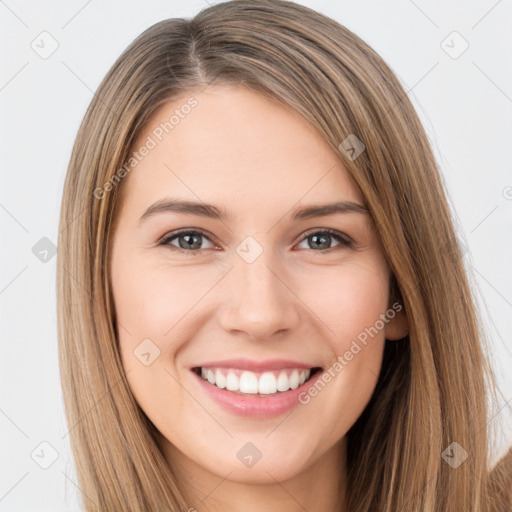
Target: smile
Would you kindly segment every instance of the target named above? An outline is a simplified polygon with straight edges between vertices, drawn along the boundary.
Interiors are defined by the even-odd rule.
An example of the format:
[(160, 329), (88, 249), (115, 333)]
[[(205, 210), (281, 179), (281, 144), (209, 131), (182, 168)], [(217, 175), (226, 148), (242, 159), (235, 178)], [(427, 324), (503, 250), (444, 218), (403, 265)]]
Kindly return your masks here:
[(245, 370), (230, 368), (203, 368), (197, 369), (203, 379), (219, 388), (240, 394), (255, 395), (271, 395), (284, 392), (295, 389), (306, 382), (310, 377), (313, 369), (290, 368), (275, 371), (255, 372)]
[(274, 418), (290, 411), (300, 404), (299, 395), (306, 392), (322, 374), (322, 368), (318, 366), (311, 366), (291, 361), (277, 360), (258, 363), (244, 359), (237, 359), (228, 361), (213, 362), (190, 368), (199, 386), (200, 393), (204, 393), (206, 397), (225, 411), (238, 416), (257, 419)]

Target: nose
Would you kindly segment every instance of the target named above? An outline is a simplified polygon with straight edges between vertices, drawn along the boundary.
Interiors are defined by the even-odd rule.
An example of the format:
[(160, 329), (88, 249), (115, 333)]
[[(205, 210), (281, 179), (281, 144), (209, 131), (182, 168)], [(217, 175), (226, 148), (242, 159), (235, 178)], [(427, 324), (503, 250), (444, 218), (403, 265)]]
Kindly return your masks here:
[(288, 331), (292, 331), (297, 325), (300, 318), (300, 301), (294, 293), (288, 281), (286, 273), (264, 251), (256, 260), (250, 263), (235, 255), (233, 268), (224, 284), (226, 300), (220, 314), (221, 327), (227, 332), (240, 334), (241, 333), (256, 341), (269, 341)]

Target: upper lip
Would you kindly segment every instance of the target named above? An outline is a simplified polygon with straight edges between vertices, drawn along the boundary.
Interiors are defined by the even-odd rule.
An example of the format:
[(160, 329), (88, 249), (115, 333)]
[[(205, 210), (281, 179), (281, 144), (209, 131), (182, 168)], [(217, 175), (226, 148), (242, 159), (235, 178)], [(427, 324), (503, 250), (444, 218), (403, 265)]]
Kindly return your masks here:
[(285, 369), (288, 368), (299, 368), (310, 369), (319, 367), (319, 365), (313, 365), (291, 360), (279, 359), (273, 359), (258, 361), (242, 358), (232, 359), (206, 362), (192, 367), (193, 368), (228, 368), (246, 370), (254, 372), (260, 372)]

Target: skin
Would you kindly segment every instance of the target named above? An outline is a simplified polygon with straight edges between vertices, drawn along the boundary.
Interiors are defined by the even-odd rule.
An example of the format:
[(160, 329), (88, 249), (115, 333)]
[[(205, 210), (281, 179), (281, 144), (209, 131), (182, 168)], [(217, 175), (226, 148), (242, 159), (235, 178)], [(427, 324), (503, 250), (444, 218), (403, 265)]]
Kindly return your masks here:
[[(404, 336), (408, 329), (403, 313), (395, 315), (310, 403), (296, 406), (291, 412), (274, 419), (243, 418), (221, 409), (203, 390), (189, 368), (202, 362), (238, 357), (260, 360), (276, 358), (293, 359), (326, 369), (350, 348), (352, 341), (389, 309), (389, 269), (370, 215), (355, 213), (337, 213), (322, 217), (292, 221), (291, 212), (300, 206), (346, 200), (364, 205), (364, 197), (352, 183), (340, 157), (302, 117), (277, 103), (240, 86), (210, 86), (203, 92), (191, 92), (159, 108), (133, 147), (139, 148), (155, 128), (193, 95), (199, 103), (134, 169), (122, 182), (122, 197), (113, 234), (110, 272), (123, 364), (136, 401), (161, 433), (161, 448), (178, 475), (188, 503), (199, 511), (345, 511), (345, 434), (361, 414), (373, 393), (381, 365), (384, 345)], [(138, 222), (148, 206), (167, 196), (213, 204), (233, 216), (223, 221), (180, 212), (160, 212)], [(176, 237), (167, 245), (157, 245), (164, 236), (180, 228), (203, 229), (209, 236), (197, 238), (198, 255), (175, 251), (187, 241)], [(150, 338), (161, 352), (149, 366), (144, 365), (133, 353), (142, 340)], [(248, 235), (255, 239), (264, 252), (249, 264), (235, 250)], [(310, 237), (329, 227), (354, 241), (350, 248), (331, 237), (318, 249)], [(246, 467), (235, 455), (249, 441), (261, 451), (262, 457), (253, 467)]]

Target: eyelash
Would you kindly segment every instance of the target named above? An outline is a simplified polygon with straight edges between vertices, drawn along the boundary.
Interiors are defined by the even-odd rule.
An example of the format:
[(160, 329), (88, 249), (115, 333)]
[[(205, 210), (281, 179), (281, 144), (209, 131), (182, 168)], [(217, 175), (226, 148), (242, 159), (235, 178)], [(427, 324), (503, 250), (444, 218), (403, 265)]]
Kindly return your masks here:
[[(196, 255), (206, 249), (188, 250), (170, 244), (170, 241), (181, 235), (188, 234), (197, 234), (206, 238), (213, 243), (205, 232), (199, 229), (192, 230), (187, 228), (175, 231), (165, 236), (158, 244), (160, 246), (167, 246), (173, 250), (191, 255)], [(339, 248), (347, 247), (349, 248), (353, 247), (353, 242), (344, 235), (332, 229), (327, 228), (321, 230), (311, 231), (305, 234), (299, 243), (301, 243), (308, 238), (316, 234), (325, 234), (329, 235), (339, 242), (340, 244)], [(336, 250), (336, 247), (317, 251), (311, 249), (311, 250), (322, 254)]]

